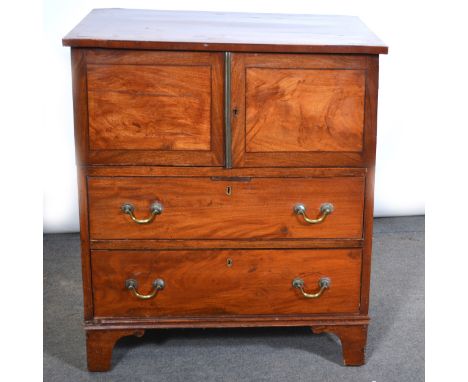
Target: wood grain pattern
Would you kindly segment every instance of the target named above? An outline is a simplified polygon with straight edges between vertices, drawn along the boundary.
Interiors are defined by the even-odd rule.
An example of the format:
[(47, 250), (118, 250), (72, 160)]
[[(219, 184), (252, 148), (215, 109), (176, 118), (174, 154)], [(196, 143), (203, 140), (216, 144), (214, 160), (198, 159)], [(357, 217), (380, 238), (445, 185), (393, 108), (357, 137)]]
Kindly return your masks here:
[(144, 330), (127, 328), (125, 329), (102, 329), (104, 330), (95, 329), (86, 331), (87, 357), (87, 365), (89, 371), (100, 371), (98, 372), (108, 371), (111, 367), (112, 353), (115, 343), (122, 337), (134, 335), (140, 337), (144, 335)]
[(187, 151), (194, 150), (209, 151), (211, 144), (210, 139), (211, 121), (211, 68), (207, 66), (175, 66), (107, 65), (88, 65), (88, 91), (90, 142), (91, 149), (175, 150)]
[(86, 163), (88, 160), (88, 153), (89, 149), (88, 144), (88, 116), (87, 93), (86, 49), (72, 48), (71, 53), (72, 78), (73, 98), (74, 124), (75, 154), (76, 162), (77, 164)]
[(80, 232), (81, 267), (82, 276), (83, 294), (84, 320), (88, 320), (92, 319), (93, 315), (92, 285), (91, 280), (92, 276), (91, 263), (88, 216), (89, 212), (87, 193), (87, 177), (84, 169), (80, 168), (78, 170), (77, 177), (79, 204)]
[(366, 83), (367, 61), (365, 56), (244, 54), (232, 54), (232, 108), (235, 112), (231, 113), (233, 162), (235, 167), (279, 166), (284, 167), (345, 166), (361, 166), (367, 164), (368, 148), (367, 135), (372, 134), (365, 123), (366, 103)]
[(323, 168), (273, 168), (269, 167), (253, 168), (241, 168), (233, 169), (206, 167), (176, 167), (146, 166), (81, 166), (88, 176), (111, 176), (115, 177), (136, 176), (152, 176), (175, 177), (223, 177), (227, 178), (238, 177), (269, 177), (292, 178), (317, 177), (321, 178), (348, 177), (360, 177), (365, 176), (367, 172), (367, 168), (335, 168), (331, 167)]
[[(244, 251), (240, 250), (172, 251), (131, 251), (92, 251), (94, 306), (96, 317), (132, 317), (214, 315), (219, 314), (276, 314), (347, 313), (358, 312), (359, 306), (361, 260), (361, 249), (344, 249), (340, 250), (291, 250), (287, 251), (261, 250)], [(130, 278), (138, 280), (140, 293), (149, 293), (154, 279), (163, 278), (167, 286), (152, 300), (138, 300), (125, 287), (125, 280)], [(312, 293), (318, 289), (318, 279), (326, 276), (331, 278), (332, 285), (319, 299), (306, 299), (292, 285), (292, 280), (296, 277), (304, 278), (306, 290)], [(232, 259), (232, 267), (227, 266), (227, 258)]]
[[(292, 179), (270, 178), (247, 178), (240, 181), (222, 180), (214, 180), (203, 178), (160, 178), (156, 177), (134, 178), (93, 178), (88, 178), (88, 192), (90, 211), (90, 239), (286, 239), (323, 238), (353, 238), (358, 239), (362, 237), (362, 213), (363, 209), (364, 177), (331, 178), (298, 178)], [(123, 203), (133, 203), (137, 217), (142, 218), (149, 214), (149, 208), (156, 200), (163, 204), (165, 210), (151, 224), (141, 225), (136, 224), (119, 209)], [(293, 212), (294, 205), (301, 202), (306, 206), (309, 217), (315, 217), (320, 214), (319, 207), (326, 202), (333, 203), (335, 210), (323, 223), (312, 225), (305, 223), (302, 218)], [(230, 196), (225, 193), (228, 186), (233, 190)]]
[(269, 240), (263, 239), (259, 240), (249, 239), (240, 239), (230, 240), (224, 239), (194, 240), (160, 239), (156, 240), (146, 239), (113, 239), (111, 240), (90, 240), (89, 244), (91, 249), (123, 249), (127, 250), (140, 249), (156, 250), (167, 249), (215, 249), (230, 248), (273, 249), (304, 248), (362, 248), (364, 241), (361, 239), (292, 239), (277, 239)]
[(212, 12), (169, 11), (120, 9), (95, 9), (63, 39), (63, 44), (67, 46), (137, 49), (229, 51), (334, 53), (361, 53), (370, 54), (387, 53), (388, 49), (357, 17), (292, 14), (238, 13)]
[(367, 108), (365, 121), (368, 134), (366, 139), (367, 151), (367, 160), (369, 164), (368, 171), (368, 175), (366, 178), (364, 216), (364, 240), (361, 297), (361, 314), (368, 314), (369, 306), (370, 285), (371, 265), (373, 234), (374, 202), (375, 165), (376, 155), (377, 133), (377, 113), (378, 91), (379, 56), (370, 56), (367, 58), (369, 67), (367, 84), (366, 99)]
[(86, 124), (81, 124), (80, 129), (85, 131), (88, 136), (85, 142), (80, 142), (81, 151), (86, 152), (81, 163), (86, 164), (213, 166), (221, 166), (224, 162), (223, 83), (224, 61), (222, 53), (186, 52), (182, 53), (166, 52), (143, 52), (108, 50), (83, 50), (86, 63), (86, 71), (82, 76), (87, 83), (82, 96), (88, 105)]
[(329, 151), (360, 152), (362, 148), (364, 107), (365, 72), (361, 70), (290, 69), (246, 68), (246, 152), (296, 152)]

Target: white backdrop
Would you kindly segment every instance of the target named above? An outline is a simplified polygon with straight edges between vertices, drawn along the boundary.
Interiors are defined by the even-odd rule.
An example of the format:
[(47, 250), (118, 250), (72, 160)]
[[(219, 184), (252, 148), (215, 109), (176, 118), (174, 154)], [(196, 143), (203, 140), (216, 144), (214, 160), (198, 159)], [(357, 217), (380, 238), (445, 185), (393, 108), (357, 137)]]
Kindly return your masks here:
[[(271, 0), (225, 1), (194, 1), (173, 0), (169, 1), (105, 0), (44, 0), (44, 26), (45, 30), (44, 69), (47, 86), (42, 93), (45, 98), (45, 132), (47, 147), (43, 152), (44, 172), (44, 191), (43, 219), (45, 232), (73, 232), (79, 230), (76, 175), (74, 149), (70, 57), (69, 48), (62, 47), (61, 38), (67, 33), (93, 8), (125, 8), (228, 11), (282, 13), (338, 14), (359, 16), (369, 28), (389, 46), (389, 55), (382, 55), (380, 61), (380, 81), (378, 123), (378, 137), (375, 200), (375, 216), (391, 216), (424, 214), (424, 199), (425, 155), (423, 140), (428, 130), (435, 129), (436, 122), (431, 120), (426, 100), (432, 96), (428, 84), (431, 69), (427, 66), (429, 42), (424, 40), (424, 29), (433, 27), (430, 21), (437, 18), (437, 9), (424, 7), (424, 18), (421, 18), (421, 3), (405, 1), (399, 7), (397, 2), (336, 0), (318, 1), (311, 0), (303, 1), (292, 0), (275, 2)], [(417, 28), (414, 21), (418, 20)]]

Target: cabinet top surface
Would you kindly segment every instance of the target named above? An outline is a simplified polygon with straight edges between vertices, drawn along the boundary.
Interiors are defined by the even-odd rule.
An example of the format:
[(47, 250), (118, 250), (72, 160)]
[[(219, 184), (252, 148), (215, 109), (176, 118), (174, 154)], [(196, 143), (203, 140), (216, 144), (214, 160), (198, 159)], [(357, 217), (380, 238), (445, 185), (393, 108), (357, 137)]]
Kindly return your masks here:
[(378, 54), (387, 53), (388, 47), (364, 25), (358, 17), (349, 16), (244, 13), (139, 10), (127, 9), (94, 9), (67, 35), (63, 39), (64, 46), (83, 47), (137, 49), (220, 51), (322, 53), (349, 53)]

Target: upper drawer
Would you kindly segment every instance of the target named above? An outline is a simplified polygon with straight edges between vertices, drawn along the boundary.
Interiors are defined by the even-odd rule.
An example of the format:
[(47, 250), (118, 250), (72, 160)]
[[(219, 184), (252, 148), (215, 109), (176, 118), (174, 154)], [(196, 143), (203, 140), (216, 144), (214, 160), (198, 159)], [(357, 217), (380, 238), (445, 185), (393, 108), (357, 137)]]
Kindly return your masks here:
[(233, 133), (232, 146), (234, 167), (280, 166), (362, 165), (366, 160), (366, 151), (373, 148), (370, 120), (367, 115), (370, 106), (366, 100), (371, 96), (366, 89), (371, 84), (367, 83), (369, 62), (367, 56), (323, 55), (233, 54), (232, 59), (232, 110), (231, 121)]
[(87, 50), (84, 68), (87, 80), (87, 119), (82, 121), (88, 138), (80, 143), (87, 145), (85, 153), (88, 163), (125, 164), (143, 164), (198, 165), (215, 166), (223, 164), (223, 80), (224, 62), (223, 55), (217, 53), (159, 52), (99, 50)]
[[(88, 183), (89, 217), (91, 239), (282, 239), (347, 238), (362, 239), (362, 229), (365, 177), (309, 178), (253, 178), (221, 179), (178, 177), (89, 177)], [(130, 212), (138, 220), (153, 219), (143, 225), (132, 220)], [(327, 216), (326, 204), (333, 204), (333, 211)], [(313, 220), (321, 217), (323, 221), (307, 222), (306, 217)], [(303, 210), (296, 205), (304, 205)], [(133, 206), (121, 208), (125, 205)]]

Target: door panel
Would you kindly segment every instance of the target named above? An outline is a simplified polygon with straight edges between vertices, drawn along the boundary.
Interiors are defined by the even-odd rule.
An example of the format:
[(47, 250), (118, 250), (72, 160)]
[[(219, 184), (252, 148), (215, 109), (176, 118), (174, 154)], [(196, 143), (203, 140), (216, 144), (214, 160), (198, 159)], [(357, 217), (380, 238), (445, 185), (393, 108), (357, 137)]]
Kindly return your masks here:
[(129, 164), (198, 165), (215, 166), (224, 164), (223, 151), (224, 118), (222, 114), (223, 104), (223, 78), (224, 62), (222, 54), (217, 53), (157, 52), (141, 52), (132, 54), (112, 50), (108, 52), (96, 51), (89, 51), (87, 63), (88, 118), (88, 138), (90, 162), (94, 164)]
[(366, 156), (364, 151), (366, 135), (366, 79), (367, 59), (362, 56), (239, 54), (238, 54), (233, 54), (232, 63), (232, 104), (235, 111), (231, 117), (233, 133), (233, 162), (235, 167), (278, 166), (302, 166), (359, 165), (364, 164)]

